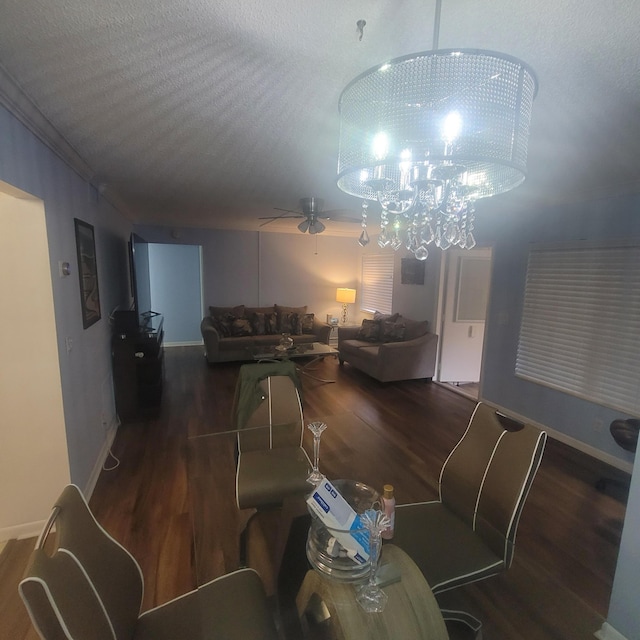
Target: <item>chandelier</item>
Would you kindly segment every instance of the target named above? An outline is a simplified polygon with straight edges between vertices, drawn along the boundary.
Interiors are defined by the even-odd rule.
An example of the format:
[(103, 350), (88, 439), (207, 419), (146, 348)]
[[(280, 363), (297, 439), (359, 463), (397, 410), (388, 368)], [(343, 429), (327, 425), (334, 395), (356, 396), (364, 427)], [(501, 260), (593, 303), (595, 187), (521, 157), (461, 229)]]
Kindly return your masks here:
[(476, 200), (507, 192), (525, 180), (528, 141), (532, 104), (537, 91), (537, 81), (530, 67), (514, 57), (490, 51), (471, 49), (437, 49), (437, 25), (436, 21), (433, 50), (403, 56), (365, 71), (345, 87), (339, 100), (340, 130), (337, 185), (345, 192), (363, 199), (361, 246), (368, 244), (367, 221), (368, 201), (377, 201), (381, 208), (379, 245), (397, 250), (403, 245), (422, 261), (428, 257), (428, 245), (433, 244), (443, 250), (453, 246), (470, 249), (477, 244), (473, 233)]

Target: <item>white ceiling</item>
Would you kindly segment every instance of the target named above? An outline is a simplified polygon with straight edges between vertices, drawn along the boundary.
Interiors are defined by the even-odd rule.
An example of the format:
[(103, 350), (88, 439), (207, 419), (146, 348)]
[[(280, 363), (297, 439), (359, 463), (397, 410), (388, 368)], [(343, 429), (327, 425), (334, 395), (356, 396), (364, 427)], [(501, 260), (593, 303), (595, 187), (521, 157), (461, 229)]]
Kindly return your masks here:
[[(336, 188), (339, 95), (346, 84), (359, 73), (388, 59), (432, 47), (435, 0), (281, 0), (274, 2), (219, 0), (0, 0), (0, 64), (88, 166), (93, 180), (137, 222), (191, 227), (258, 228), (258, 216), (273, 215), (273, 207), (296, 208), (301, 197), (314, 196), (325, 199), (325, 209), (359, 210), (359, 202)], [(627, 191), (640, 187), (640, 2), (636, 0), (531, 0), (443, 0), (439, 47), (479, 48), (504, 52), (525, 60), (535, 70), (540, 88), (534, 104), (527, 181), (508, 195), (515, 203), (585, 197), (608, 190)], [(279, 221), (264, 230), (295, 230), (295, 221)], [(364, 37), (359, 40), (355, 22), (365, 19)], [(334, 222), (327, 223), (327, 234), (344, 228)], [(359, 234), (359, 227), (347, 224), (348, 233)]]

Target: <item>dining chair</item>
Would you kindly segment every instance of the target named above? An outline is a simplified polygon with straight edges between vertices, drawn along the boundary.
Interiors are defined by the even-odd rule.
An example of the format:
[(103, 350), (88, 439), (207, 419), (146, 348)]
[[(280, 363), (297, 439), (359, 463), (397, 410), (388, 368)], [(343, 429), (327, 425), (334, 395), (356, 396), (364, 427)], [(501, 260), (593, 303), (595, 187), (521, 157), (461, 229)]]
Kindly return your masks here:
[(254, 570), (244, 569), (222, 576), (194, 590), (153, 609), (140, 613), (144, 586), (142, 573), (138, 564), (131, 554), (104, 530), (95, 519), (78, 487), (68, 484), (58, 499), (33, 551), (24, 577), (19, 585), (19, 592), (35, 628), (44, 640), (196, 640), (233, 639), (274, 640), (278, 638), (273, 616), (269, 608), (261, 579)]
[[(396, 507), (393, 543), (403, 549), (419, 567), (435, 594), (490, 577), (508, 569), (513, 561), (517, 528), (524, 504), (541, 461), (546, 441), (546, 433), (537, 427), (519, 422), (506, 416), (485, 403), (478, 403), (465, 432), (444, 463), (439, 476), (439, 500), (435, 501), (400, 505)], [(445, 612), (445, 619), (459, 619), (479, 633), (482, 623), (465, 612)]]
[[(241, 367), (237, 386), (234, 415), (237, 429), (236, 499), (238, 509), (255, 509), (254, 514), (264, 509), (281, 507), (285, 499), (298, 495), (302, 496), (310, 491), (311, 485), (306, 481), (312, 466), (303, 445), (304, 427), (300, 382), (296, 368), (290, 361), (278, 363), (266, 363), (248, 364)], [(247, 523), (241, 534), (241, 563), (245, 562)]]

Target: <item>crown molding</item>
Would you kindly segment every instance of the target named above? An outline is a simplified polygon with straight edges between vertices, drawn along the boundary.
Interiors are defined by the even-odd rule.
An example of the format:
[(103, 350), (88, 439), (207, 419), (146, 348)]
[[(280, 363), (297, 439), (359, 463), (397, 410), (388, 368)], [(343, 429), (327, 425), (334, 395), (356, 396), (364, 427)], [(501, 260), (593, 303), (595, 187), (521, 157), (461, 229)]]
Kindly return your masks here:
[(41, 111), (35, 102), (0, 63), (0, 104), (4, 107), (43, 143), (84, 180), (96, 189), (100, 196), (109, 202), (128, 219), (133, 222), (135, 217), (130, 208), (110, 186), (100, 181), (96, 173), (77, 152), (74, 148)]
[(46, 117), (36, 104), (13, 77), (12, 77), (0, 63), (0, 103), (5, 107), (42, 142), (83, 178), (88, 182), (96, 186), (96, 176), (92, 169), (75, 150), (72, 146)]

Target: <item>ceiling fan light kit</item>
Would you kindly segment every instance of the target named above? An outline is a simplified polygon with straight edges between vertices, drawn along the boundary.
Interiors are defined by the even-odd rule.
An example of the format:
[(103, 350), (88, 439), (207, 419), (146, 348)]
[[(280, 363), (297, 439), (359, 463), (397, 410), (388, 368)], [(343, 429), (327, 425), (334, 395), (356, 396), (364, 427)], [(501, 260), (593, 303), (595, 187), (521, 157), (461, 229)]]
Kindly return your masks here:
[(520, 185), (525, 178), (532, 105), (538, 88), (535, 74), (527, 64), (507, 54), (475, 49), (436, 49), (439, 24), (434, 29), (434, 50), (406, 55), (365, 71), (346, 86), (339, 99), (340, 126), (337, 185), (342, 191), (363, 199), (363, 233), (358, 241), (363, 246), (369, 241), (366, 232), (366, 202), (377, 201), (381, 208), (379, 246), (397, 249), (404, 245), (419, 259), (425, 260), (431, 243), (443, 250), (453, 246), (470, 249), (474, 247), (474, 204), (476, 200), (506, 192)]

